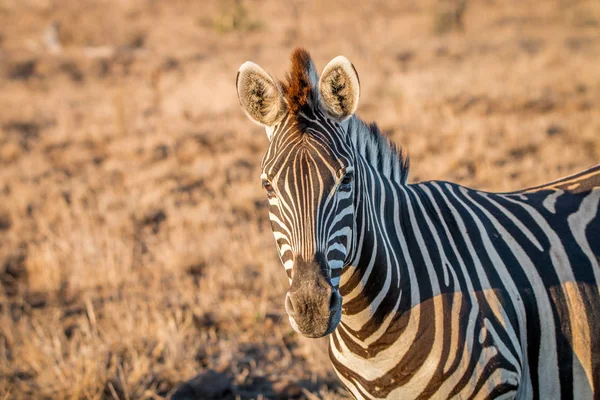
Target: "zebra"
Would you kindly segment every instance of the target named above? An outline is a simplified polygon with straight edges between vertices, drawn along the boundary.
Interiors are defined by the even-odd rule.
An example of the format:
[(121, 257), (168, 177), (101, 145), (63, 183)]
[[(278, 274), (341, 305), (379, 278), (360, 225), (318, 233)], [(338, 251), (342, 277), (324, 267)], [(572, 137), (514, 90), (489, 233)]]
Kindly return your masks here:
[(291, 68), (284, 81), (276, 81), (258, 65), (248, 61), (240, 67), (236, 80), (238, 99), (247, 117), (265, 128), (270, 143), (262, 162), (261, 180), (268, 199), (270, 220), (278, 251), (290, 284), (284, 305), (293, 329), (310, 339), (329, 335), (329, 355), (334, 369), (344, 385), (356, 399), (509, 399), (600, 398), (600, 164), (585, 171), (541, 186), (508, 193), (488, 193), (441, 180), (408, 184), (409, 159), (372, 123), (365, 123), (355, 115), (360, 93), (358, 73), (348, 59), (338, 55), (318, 75), (309, 53), (301, 48), (291, 54)]

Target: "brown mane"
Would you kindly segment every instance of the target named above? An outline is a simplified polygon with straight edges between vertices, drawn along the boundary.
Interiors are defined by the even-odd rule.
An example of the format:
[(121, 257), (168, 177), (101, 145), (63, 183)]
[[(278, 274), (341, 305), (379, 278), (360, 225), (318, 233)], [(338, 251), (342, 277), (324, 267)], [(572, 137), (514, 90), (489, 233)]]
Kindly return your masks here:
[(280, 83), (289, 110), (292, 114), (296, 114), (305, 107), (312, 104), (315, 99), (315, 90), (310, 75), (314, 68), (312, 60), (308, 52), (302, 48), (297, 48), (292, 53), (290, 58), (291, 62), (291, 68), (286, 76), (286, 80)]

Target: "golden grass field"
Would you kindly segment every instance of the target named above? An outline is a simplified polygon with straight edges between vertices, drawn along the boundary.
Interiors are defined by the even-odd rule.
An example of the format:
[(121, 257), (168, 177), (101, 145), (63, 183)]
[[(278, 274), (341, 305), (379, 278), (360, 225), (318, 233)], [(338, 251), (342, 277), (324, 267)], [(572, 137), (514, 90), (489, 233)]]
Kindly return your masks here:
[(300, 44), (310, 50), (319, 69), (340, 53), (351, 59), (360, 75), (362, 88), (359, 116), (374, 121), (412, 157), (411, 182), (434, 179), (448, 180), (487, 190), (506, 191), (542, 183), (600, 162), (600, 3), (596, 1), (381, 1), (348, 3), (339, 1), (47, 0), (0, 0), (0, 399), (160, 399), (178, 394), (174, 398), (270, 398), (340, 399), (349, 397), (330, 370), (325, 342), (301, 338), (289, 326), (283, 307), (287, 279), (276, 254), (259, 177), (261, 158), (268, 145), (264, 131), (247, 120), (237, 102), (235, 87), (236, 70), (247, 59), (258, 63), (274, 76), (283, 78), (291, 50)]

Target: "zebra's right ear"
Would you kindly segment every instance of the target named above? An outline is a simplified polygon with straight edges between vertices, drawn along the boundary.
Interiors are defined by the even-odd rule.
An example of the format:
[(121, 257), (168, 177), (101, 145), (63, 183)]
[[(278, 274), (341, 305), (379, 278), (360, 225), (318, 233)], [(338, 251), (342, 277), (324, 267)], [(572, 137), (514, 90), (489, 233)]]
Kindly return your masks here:
[(247, 116), (256, 123), (266, 127), (273, 127), (285, 115), (286, 107), (282, 92), (271, 76), (255, 63), (249, 62), (245, 62), (240, 68), (237, 75), (236, 84), (239, 102)]

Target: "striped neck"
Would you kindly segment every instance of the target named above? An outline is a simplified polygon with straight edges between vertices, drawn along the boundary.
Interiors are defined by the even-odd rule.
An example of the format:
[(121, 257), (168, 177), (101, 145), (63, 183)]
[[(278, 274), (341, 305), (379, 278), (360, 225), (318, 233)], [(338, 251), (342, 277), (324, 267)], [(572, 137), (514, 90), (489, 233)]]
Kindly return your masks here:
[(401, 148), (398, 147), (385, 136), (374, 122), (367, 124), (356, 116), (352, 116), (347, 122), (348, 123), (347, 132), (358, 154), (381, 175), (390, 179), (395, 182), (404, 185), (407, 181), (409, 170), (409, 158), (404, 156)]
[[(429, 207), (428, 195), (421, 185), (406, 185), (404, 179), (397, 179), (408, 172), (408, 163), (398, 156), (392, 165), (402, 169), (386, 168), (380, 163), (374, 163), (372, 153), (359, 153), (356, 162), (355, 223), (352, 249), (350, 253), (348, 265), (343, 271), (340, 282), (340, 293), (343, 299), (342, 334), (352, 336), (354, 341), (360, 342), (366, 354), (377, 351), (377, 343), (391, 325), (404, 325), (398, 320), (412, 318), (411, 309), (441, 291), (437, 281), (443, 278), (440, 270), (433, 270), (433, 261), (427, 258), (428, 253), (423, 231), (428, 226), (439, 226), (445, 216)], [(420, 281), (433, 283), (421, 285)]]
[[(408, 246), (401, 228), (402, 221), (409, 217), (410, 199), (405, 183), (408, 172), (408, 160), (402, 158), (402, 154), (380, 133), (375, 125), (367, 125), (357, 118), (353, 117), (349, 124), (348, 131), (357, 150), (356, 159), (355, 224), (352, 249), (349, 256), (349, 266), (345, 268), (340, 280), (340, 293), (343, 298), (342, 330), (358, 339), (367, 338), (373, 341), (383, 334), (399, 309), (409, 310), (412, 304), (417, 304), (419, 297), (418, 288), (409, 286), (410, 276), (414, 271), (408, 268)], [(402, 252), (398, 253), (397, 248), (402, 248)], [(381, 334), (374, 333), (377, 328)]]

